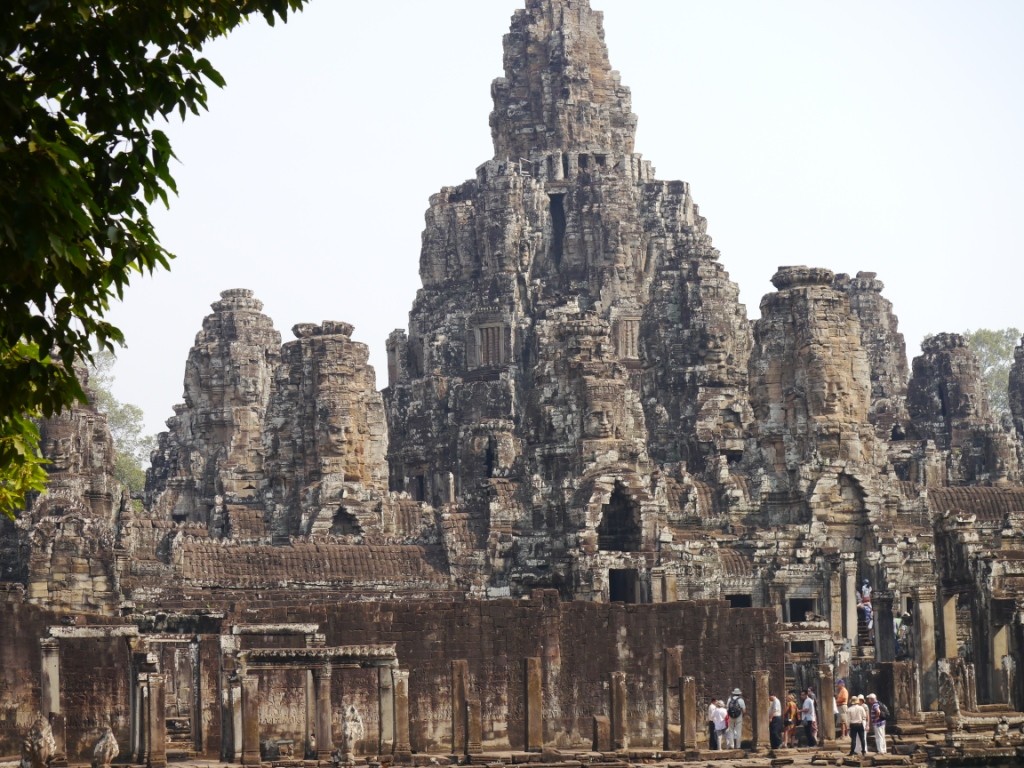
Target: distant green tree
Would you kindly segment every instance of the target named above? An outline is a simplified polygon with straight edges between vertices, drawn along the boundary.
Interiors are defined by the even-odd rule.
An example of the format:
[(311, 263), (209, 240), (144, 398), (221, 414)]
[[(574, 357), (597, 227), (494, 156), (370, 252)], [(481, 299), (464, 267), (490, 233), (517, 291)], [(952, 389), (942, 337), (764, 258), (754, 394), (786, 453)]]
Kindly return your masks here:
[(1009, 372), (1014, 359), (1014, 350), (1021, 339), (1021, 331), (1013, 327), (1001, 329), (986, 329), (968, 330), (963, 334), (969, 347), (977, 356), (990, 405), (994, 414), (999, 417), (1009, 414), (1008, 388), (1009, 384)]
[(149, 206), (176, 191), (169, 164), (174, 155), (166, 135), (153, 127), (155, 121), (173, 115), (197, 114), (207, 106), (207, 83), (223, 86), (223, 78), (199, 52), (207, 42), (225, 35), (255, 15), (273, 24), (305, 6), (306, 0), (5, 0), (0, 3), (0, 288), (0, 514), (11, 516), (24, 506), (26, 493), (44, 488), (46, 479), (34, 419), (50, 416), (86, 397), (72, 367), (76, 360), (90, 360), (93, 348), (112, 350), (124, 341), (122, 331), (103, 319), (112, 300), (120, 298), (133, 275), (168, 268), (172, 255), (161, 246), (149, 216)]
[(93, 392), (92, 403), (97, 410), (106, 415), (115, 449), (115, 477), (133, 496), (142, 493), (145, 483), (145, 467), (156, 444), (155, 436), (143, 434), (144, 426), (144, 411), (136, 405), (121, 402), (111, 393), (114, 379), (113, 368), (116, 361), (115, 355), (106, 349), (94, 353), (93, 360), (89, 367), (89, 388)]

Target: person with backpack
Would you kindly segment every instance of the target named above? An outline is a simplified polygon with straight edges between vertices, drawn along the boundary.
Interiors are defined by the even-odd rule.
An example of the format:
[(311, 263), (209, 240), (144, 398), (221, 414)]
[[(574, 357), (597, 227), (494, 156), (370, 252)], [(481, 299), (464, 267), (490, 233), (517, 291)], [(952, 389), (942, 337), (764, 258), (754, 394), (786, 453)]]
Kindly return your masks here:
[(742, 728), (743, 716), (745, 712), (745, 705), (740, 688), (735, 688), (732, 693), (726, 705), (726, 710), (729, 718), (729, 722), (726, 733), (726, 737), (727, 747), (731, 749), (740, 749), (742, 741)]
[(887, 719), (889, 716), (888, 708), (883, 704), (877, 701), (876, 694), (872, 693), (867, 696), (870, 714), (870, 719), (874, 736), (875, 736), (876, 750), (879, 754), (885, 754), (887, 750), (885, 729)]

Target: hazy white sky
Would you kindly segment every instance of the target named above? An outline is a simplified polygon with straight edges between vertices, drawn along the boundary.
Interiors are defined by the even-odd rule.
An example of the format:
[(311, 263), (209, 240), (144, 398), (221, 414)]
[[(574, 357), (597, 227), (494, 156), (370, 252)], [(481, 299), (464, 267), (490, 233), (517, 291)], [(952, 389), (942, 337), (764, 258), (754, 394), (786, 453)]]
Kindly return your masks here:
[[(913, 357), (925, 333), (1024, 325), (1024, 111), (1024, 4), (1018, 0), (857, 0), (591, 0), (605, 14), (606, 42), (641, 119), (636, 149), (655, 164), (659, 178), (687, 180), (752, 319), (778, 265), (807, 264), (842, 272), (875, 271), (885, 283)], [(210, 112), (168, 129), (178, 156), (179, 198), (154, 216), (164, 244), (179, 255), (171, 272), (137, 280), (110, 318), (126, 332), (129, 346), (118, 355), (116, 395), (145, 409), (148, 431), (159, 431), (181, 397), (185, 359), (210, 305), (226, 288), (253, 288), (286, 341), (295, 323), (348, 320), (370, 349), (380, 388), (386, 385), (384, 340), (392, 329), (404, 326), (417, 287), (420, 235), (430, 193), (466, 180), (492, 153), (488, 124), (490, 81), (502, 73), (502, 37), (520, 0), (312, 0), (307, 10), (282, 27), (254, 23), (206, 50), (229, 84), (211, 95)]]

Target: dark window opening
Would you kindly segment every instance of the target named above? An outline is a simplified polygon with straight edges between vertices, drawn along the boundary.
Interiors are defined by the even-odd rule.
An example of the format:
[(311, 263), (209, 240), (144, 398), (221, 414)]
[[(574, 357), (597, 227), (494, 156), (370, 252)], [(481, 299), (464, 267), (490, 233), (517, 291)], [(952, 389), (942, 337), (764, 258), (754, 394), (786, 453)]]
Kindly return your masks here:
[(561, 264), (564, 251), (564, 242), (567, 224), (564, 206), (565, 194), (550, 194), (549, 199), (549, 208), (552, 221), (552, 236), (549, 254), (551, 260), (556, 266)]
[(808, 621), (808, 615), (812, 616), (816, 614), (816, 600), (813, 598), (792, 598), (788, 600), (789, 608), (789, 622), (801, 622)]
[(426, 497), (426, 481), (424, 475), (418, 475), (409, 479), (408, 484), (408, 490), (414, 501), (425, 501)]
[(732, 608), (748, 608), (753, 607), (752, 595), (747, 594), (733, 594), (725, 596)]
[(343, 507), (340, 507), (334, 516), (331, 528), (330, 533), (337, 536), (362, 535), (362, 530), (355, 516)]
[(569, 162), (569, 158), (567, 154), (563, 153), (562, 158), (563, 177), (568, 178), (570, 173)]
[(601, 524), (597, 528), (599, 549), (606, 551), (633, 552), (641, 549), (641, 529), (639, 523), (639, 511), (635, 502), (631, 499), (622, 485), (616, 483), (608, 504), (603, 507)]
[(589, 157), (585, 154), (580, 154), (578, 157), (578, 165), (581, 170), (586, 170), (588, 166), (589, 162)]
[(496, 439), (491, 435), (488, 439), (488, 444), (485, 455), (486, 477), (493, 477), (497, 464), (497, 453), (498, 447)]
[(634, 604), (642, 602), (641, 596), (639, 572), (635, 569), (611, 569), (608, 574), (609, 582), (609, 602), (620, 602)]
[(790, 645), (790, 649), (791, 653), (800, 654), (813, 654), (815, 651), (815, 645), (814, 641), (793, 641)]

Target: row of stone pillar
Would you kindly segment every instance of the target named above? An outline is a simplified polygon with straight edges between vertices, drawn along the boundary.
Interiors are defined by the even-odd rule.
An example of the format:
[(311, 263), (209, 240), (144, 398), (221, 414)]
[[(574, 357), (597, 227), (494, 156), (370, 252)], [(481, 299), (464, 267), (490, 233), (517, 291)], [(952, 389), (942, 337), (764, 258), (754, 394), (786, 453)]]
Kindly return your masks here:
[[(407, 762), (412, 758), (409, 734), (409, 671), (383, 666), (379, 670), (380, 748), (382, 754), (393, 754), (397, 762)], [(241, 762), (244, 766), (261, 764), (259, 729), (259, 705), (258, 676), (250, 671), (239, 674), (239, 684), (232, 687), (232, 709), (237, 730), (241, 737)], [(331, 689), (332, 665), (326, 664), (312, 669), (312, 720), (315, 725), (317, 761), (329, 761), (335, 748), (333, 729), (333, 711)], [(311, 740), (311, 729), (307, 722), (307, 739)], [(351, 745), (343, 745), (346, 751), (351, 751)], [(307, 706), (307, 718), (311, 710)]]
[[(696, 678), (682, 675), (682, 651), (678, 647), (665, 649), (662, 680), (663, 702), (663, 748), (668, 751), (693, 751), (697, 749), (698, 733), (703, 733), (698, 724), (706, 721), (706, 708), (698, 705)], [(452, 753), (456, 755), (472, 755), (481, 752), (481, 723), (480, 700), (470, 694), (468, 661), (456, 660), (451, 664), (452, 676)], [(594, 751), (608, 752), (627, 749), (629, 745), (627, 695), (627, 678), (625, 672), (612, 672), (609, 681), (608, 715), (594, 715)], [(523, 661), (524, 751), (540, 752), (544, 745), (542, 660), (531, 656)], [(769, 673), (759, 669), (751, 674), (752, 693), (747, 700), (747, 712), (751, 718), (754, 749), (769, 747), (768, 701), (769, 697)], [(823, 664), (819, 669), (819, 682), (825, 726), (823, 736), (829, 740), (834, 740), (833, 677), (831, 667)]]

